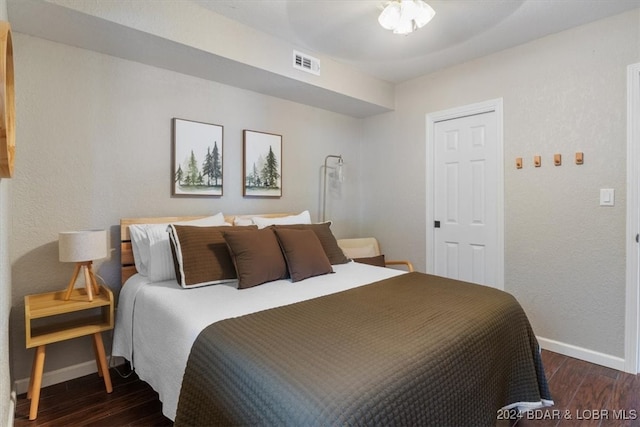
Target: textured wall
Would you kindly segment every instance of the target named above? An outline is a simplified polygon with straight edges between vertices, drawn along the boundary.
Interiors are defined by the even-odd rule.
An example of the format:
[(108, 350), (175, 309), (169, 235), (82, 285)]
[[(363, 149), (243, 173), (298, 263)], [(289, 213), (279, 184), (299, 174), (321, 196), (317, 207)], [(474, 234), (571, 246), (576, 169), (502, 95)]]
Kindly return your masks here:
[[(516, 295), (528, 312), (538, 335), (609, 354), (623, 356), (625, 176), (625, 66), (639, 60), (638, 10), (558, 34), (405, 83), (397, 88), (397, 111), (363, 121), (191, 77), (23, 35), (15, 35), (18, 154), (16, 177), (11, 181), (11, 235), (7, 241), (7, 181), (0, 182), (0, 279), (7, 284), (9, 275), (3, 260), (9, 247), (14, 291), (2, 287), (2, 302), (12, 298), (11, 349), (15, 379), (27, 378), (33, 352), (24, 350), (23, 295), (61, 289), (67, 284), (73, 266), (57, 262), (57, 234), (60, 230), (104, 227), (110, 231), (111, 257), (98, 263), (98, 271), (115, 291), (118, 286), (118, 218), (127, 216), (311, 210), (315, 219), (319, 217), (320, 167), (326, 154), (344, 154), (347, 178), (338, 203), (329, 203), (337, 236), (376, 234), (390, 258), (409, 257), (421, 271), (425, 269), (425, 114), (498, 97), (504, 98), (505, 123), (506, 289)], [(225, 195), (221, 198), (170, 198), (171, 117), (223, 124), (225, 139)], [(242, 129), (246, 128), (281, 133), (284, 137), (284, 197), (278, 200), (241, 198)], [(91, 360), (90, 341), (81, 339), (48, 347), (46, 372)], [(615, 208), (598, 208), (598, 189), (606, 187), (616, 188), (617, 204)], [(573, 151), (585, 151), (585, 165), (578, 168), (569, 161)], [(566, 163), (559, 169), (549, 165), (552, 153), (562, 152)], [(537, 171), (531, 167), (531, 156), (541, 154), (546, 165)], [(516, 172), (512, 164), (519, 155), (526, 159), (525, 169)], [(0, 384), (5, 384), (6, 370), (0, 366)]]
[[(505, 225), (505, 289), (516, 295), (531, 318), (536, 333), (540, 336), (618, 357), (624, 357), (626, 121), (626, 65), (640, 61), (640, 11), (636, 10), (557, 34), (508, 50), (416, 79), (397, 87), (397, 111), (365, 120), (364, 139), (369, 143), (363, 154), (364, 210), (378, 213), (363, 224), (364, 232), (376, 230), (388, 254), (411, 257), (421, 271), (426, 268), (425, 237), (426, 200), (425, 169), (426, 114), (468, 104), (501, 97), (504, 101)], [(616, 207), (598, 207), (600, 188), (615, 188)], [(578, 167), (571, 160), (576, 150), (585, 152), (585, 164)], [(563, 165), (557, 168), (552, 165), (553, 153), (563, 153)], [(542, 155), (543, 168), (532, 168), (533, 155)], [(515, 157), (523, 157), (526, 165), (520, 171), (515, 169)], [(390, 217), (401, 227), (387, 227)]]
[[(9, 257), (9, 233), (10, 179), (0, 179), (0, 425), (6, 422), (13, 416), (9, 413), (13, 410), (10, 404), (10, 394), (12, 386), (10, 367), (9, 336), (9, 322), (11, 307), (11, 273)], [(0, 0), (0, 20), (7, 20), (7, 7), (6, 0)]]
[(10, 404), (10, 395), (12, 387), (10, 364), (10, 357), (9, 344), (10, 340), (9, 327), (9, 323), (11, 308), (11, 273), (9, 257), (9, 233), (10, 179), (0, 179), (0, 424), (3, 424), (10, 416), (10, 412), (12, 408)]
[[(351, 235), (358, 222), (353, 213), (360, 204), (357, 161), (362, 122), (353, 118), (100, 54), (20, 34), (15, 36), (16, 70), (17, 131), (20, 136), (20, 149), (13, 186), (11, 253), (13, 280), (12, 352), (15, 379), (28, 378), (32, 352), (24, 349), (23, 295), (65, 288), (74, 266), (58, 262), (57, 239), (59, 231), (92, 228), (107, 228), (110, 233), (111, 256), (97, 263), (97, 271), (115, 291), (119, 285), (119, 217), (211, 214), (221, 211), (228, 214), (311, 210), (313, 220), (319, 218), (320, 169), (326, 154), (344, 154), (348, 178), (336, 200), (329, 200), (329, 214), (335, 221), (334, 231), (338, 235)], [(175, 117), (224, 125), (224, 196), (220, 198), (170, 198), (171, 168), (171, 121)], [(283, 134), (283, 197), (279, 199), (242, 198), (242, 132), (243, 128)], [(79, 339), (48, 346), (45, 372), (92, 360), (90, 339)]]

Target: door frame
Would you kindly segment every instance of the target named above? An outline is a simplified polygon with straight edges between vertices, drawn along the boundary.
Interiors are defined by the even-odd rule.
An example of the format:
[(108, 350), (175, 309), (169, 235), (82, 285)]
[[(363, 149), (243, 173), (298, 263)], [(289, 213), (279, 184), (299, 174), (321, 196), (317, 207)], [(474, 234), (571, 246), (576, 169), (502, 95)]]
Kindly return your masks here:
[(497, 257), (496, 274), (497, 282), (495, 286), (499, 289), (504, 289), (504, 154), (503, 131), (503, 98), (498, 98), (482, 102), (452, 108), (427, 114), (426, 119), (426, 236), (426, 272), (432, 275), (435, 271), (435, 237), (433, 224), (435, 219), (434, 204), (435, 193), (434, 189), (435, 177), (435, 151), (434, 147), (435, 137), (435, 123), (448, 120), (495, 111), (497, 135), (497, 178), (498, 182), (497, 197), (497, 222), (496, 226), (497, 234)]
[(640, 62), (627, 66), (627, 201), (626, 234), (626, 287), (625, 310), (625, 371), (634, 374), (640, 371), (639, 342), (640, 324), (640, 305), (639, 246), (635, 239), (640, 227), (640, 173), (639, 169), (640, 141)]

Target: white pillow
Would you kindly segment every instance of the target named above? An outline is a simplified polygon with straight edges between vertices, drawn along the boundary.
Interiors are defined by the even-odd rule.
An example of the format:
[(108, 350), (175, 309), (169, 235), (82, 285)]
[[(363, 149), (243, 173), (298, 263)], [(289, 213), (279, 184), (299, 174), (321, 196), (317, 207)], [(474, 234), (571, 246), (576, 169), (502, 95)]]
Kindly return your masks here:
[(237, 217), (234, 217), (233, 225), (236, 226), (245, 226), (254, 225), (253, 221), (249, 218), (245, 218), (239, 217), (235, 216)]
[[(169, 280), (175, 277), (175, 272), (169, 240), (169, 235), (167, 231), (168, 223), (160, 224), (133, 224), (129, 228), (134, 256), (134, 262), (138, 273), (146, 276), (153, 281)], [(199, 226), (212, 226), (231, 225), (225, 222), (223, 213), (219, 213), (215, 215), (195, 220), (176, 222), (176, 224)]]
[(254, 224), (257, 225), (259, 229), (264, 228), (271, 225), (281, 225), (304, 224), (311, 224), (311, 220), (309, 211), (305, 210), (299, 214), (290, 216), (269, 218), (263, 217), (253, 217), (251, 218)]
[(134, 224), (129, 226), (129, 231), (131, 240), (135, 266), (137, 271), (144, 276), (148, 275), (149, 245), (146, 230), (149, 224)]
[(224, 226), (226, 225), (230, 226), (231, 224), (225, 222), (224, 216), (221, 212), (216, 215), (202, 218), (188, 221), (176, 222), (172, 224), (180, 225), (201, 226)]

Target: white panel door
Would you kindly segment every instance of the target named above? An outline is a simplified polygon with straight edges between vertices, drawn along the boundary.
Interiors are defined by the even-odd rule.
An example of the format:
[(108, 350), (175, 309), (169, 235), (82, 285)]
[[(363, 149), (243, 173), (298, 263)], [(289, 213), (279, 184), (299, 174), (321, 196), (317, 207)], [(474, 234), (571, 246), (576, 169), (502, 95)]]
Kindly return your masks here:
[(499, 254), (497, 248), (498, 230), (497, 226), (498, 164), (498, 141), (496, 111), (436, 122), (434, 128), (434, 224), (426, 225), (434, 227), (434, 259), (435, 274), (475, 283), (499, 287), (496, 268)]

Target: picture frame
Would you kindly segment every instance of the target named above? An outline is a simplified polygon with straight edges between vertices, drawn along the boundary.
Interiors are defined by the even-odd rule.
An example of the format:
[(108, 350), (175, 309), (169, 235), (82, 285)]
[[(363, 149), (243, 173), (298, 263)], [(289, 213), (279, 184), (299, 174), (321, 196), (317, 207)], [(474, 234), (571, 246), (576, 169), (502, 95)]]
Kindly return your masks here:
[(271, 197), (275, 198), (282, 197), (282, 136), (275, 134), (250, 130), (243, 130), (243, 196), (248, 197)]
[(190, 197), (211, 196), (223, 196), (223, 126), (219, 125), (182, 119), (174, 118), (173, 123), (172, 193), (173, 196), (186, 196)]

